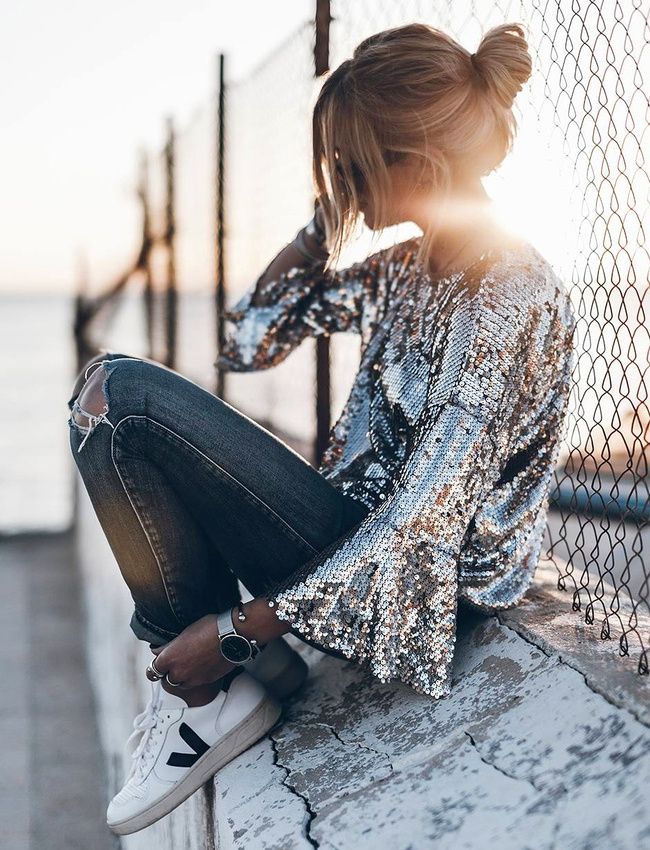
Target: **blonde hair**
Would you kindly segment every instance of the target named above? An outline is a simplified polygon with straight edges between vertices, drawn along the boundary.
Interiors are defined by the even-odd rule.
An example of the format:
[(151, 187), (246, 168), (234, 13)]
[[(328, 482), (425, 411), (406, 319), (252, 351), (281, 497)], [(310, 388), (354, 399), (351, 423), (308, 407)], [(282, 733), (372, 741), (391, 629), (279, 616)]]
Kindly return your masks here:
[[(444, 203), (454, 167), (479, 176), (488, 174), (502, 162), (512, 145), (517, 125), (512, 109), (514, 99), (531, 74), (532, 65), (522, 24), (513, 23), (497, 25), (485, 33), (474, 55), (447, 34), (425, 23), (413, 23), (375, 33), (358, 44), (351, 59), (345, 60), (325, 79), (313, 111), (313, 175), (315, 191), (322, 207), (330, 256), (326, 268), (333, 266), (353, 234), (360, 214), (359, 191), (363, 185), (372, 199), (378, 222), (386, 221), (389, 185), (388, 166), (410, 153), (423, 162), (420, 177), (431, 181), (431, 188)], [(429, 255), (438, 224), (433, 220), (423, 235), (416, 261), (423, 262)]]

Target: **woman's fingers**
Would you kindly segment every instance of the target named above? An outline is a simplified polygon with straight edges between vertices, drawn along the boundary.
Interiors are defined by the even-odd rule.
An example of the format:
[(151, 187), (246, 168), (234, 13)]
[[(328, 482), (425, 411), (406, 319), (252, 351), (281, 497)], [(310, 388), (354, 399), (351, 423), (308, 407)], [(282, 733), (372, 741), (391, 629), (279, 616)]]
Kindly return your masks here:
[(222, 656), (218, 647), (216, 624), (214, 616), (207, 615), (186, 628), (182, 633), (166, 644), (157, 647), (150, 645), (156, 670), (170, 682), (186, 688), (190, 688), (216, 681), (232, 669), (234, 665)]
[(160, 648), (154, 653), (155, 657), (154, 659), (155, 667), (159, 672), (161, 674), (168, 674), (172, 681), (176, 681), (172, 675), (172, 669), (176, 666), (173, 651), (168, 650), (169, 645)]
[(196, 664), (192, 657), (188, 657), (186, 652), (184, 656), (179, 648), (178, 652), (177, 649), (170, 644), (162, 647), (155, 659), (155, 664), (160, 673), (166, 676), (169, 682), (187, 687), (193, 687), (188, 682), (193, 681), (196, 677)]
[(166, 675), (165, 680), (166, 682), (173, 687), (176, 687), (180, 689), (187, 689), (193, 687), (193, 685), (190, 680), (185, 680), (176, 677), (170, 672)]

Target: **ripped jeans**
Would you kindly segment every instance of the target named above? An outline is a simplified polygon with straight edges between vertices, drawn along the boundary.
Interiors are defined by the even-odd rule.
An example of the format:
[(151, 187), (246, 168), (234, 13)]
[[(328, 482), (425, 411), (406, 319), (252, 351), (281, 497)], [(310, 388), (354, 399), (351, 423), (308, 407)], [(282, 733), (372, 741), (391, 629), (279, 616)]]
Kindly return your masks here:
[[(110, 351), (92, 365), (102, 372), (103, 410), (86, 411), (78, 404), (82, 389), (68, 399), (70, 448), (88, 494), (135, 604), (130, 626), (137, 637), (156, 645), (166, 643), (201, 616), (226, 610), (241, 599), (237, 580), (256, 598), (277, 581), (294, 571), (363, 518), (368, 508), (337, 489), (298, 453), (246, 415), (197, 384), (160, 364)], [(292, 627), (294, 635), (330, 655), (345, 657), (304, 637)], [(84, 425), (72, 417), (80, 413)]]

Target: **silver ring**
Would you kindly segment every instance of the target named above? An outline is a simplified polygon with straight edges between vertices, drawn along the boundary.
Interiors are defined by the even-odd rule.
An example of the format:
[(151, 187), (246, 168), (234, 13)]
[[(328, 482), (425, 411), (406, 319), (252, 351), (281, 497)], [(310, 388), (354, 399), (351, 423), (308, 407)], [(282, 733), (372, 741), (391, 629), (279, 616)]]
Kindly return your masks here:
[(151, 681), (159, 681), (164, 678), (165, 674), (163, 674), (156, 668), (155, 663), (155, 657), (150, 663), (145, 671), (148, 679)]
[(175, 683), (170, 680), (169, 679), (168, 674), (165, 674), (164, 678), (170, 686), (180, 688), (183, 686), (179, 683)]
[(160, 681), (161, 677), (157, 675), (150, 665), (148, 665), (145, 670), (145, 674), (148, 680), (152, 682)]

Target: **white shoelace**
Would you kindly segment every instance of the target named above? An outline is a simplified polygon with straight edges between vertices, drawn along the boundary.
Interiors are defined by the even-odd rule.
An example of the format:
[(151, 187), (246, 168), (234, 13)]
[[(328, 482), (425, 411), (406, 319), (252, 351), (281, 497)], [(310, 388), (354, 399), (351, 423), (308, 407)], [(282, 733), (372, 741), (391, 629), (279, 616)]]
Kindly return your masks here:
[(162, 698), (160, 685), (152, 683), (151, 687), (152, 693), (146, 708), (134, 719), (132, 732), (127, 741), (126, 746), (127, 754), (132, 741), (139, 735), (142, 735), (138, 745), (131, 755), (133, 761), (126, 782), (133, 778), (139, 779), (143, 775), (151, 750), (151, 743), (153, 739), (153, 731), (159, 720)]

